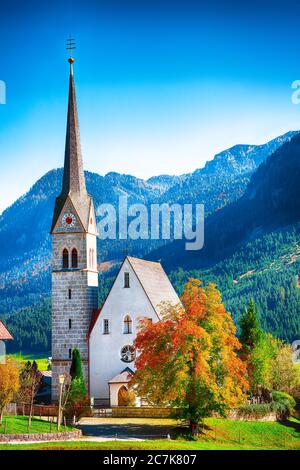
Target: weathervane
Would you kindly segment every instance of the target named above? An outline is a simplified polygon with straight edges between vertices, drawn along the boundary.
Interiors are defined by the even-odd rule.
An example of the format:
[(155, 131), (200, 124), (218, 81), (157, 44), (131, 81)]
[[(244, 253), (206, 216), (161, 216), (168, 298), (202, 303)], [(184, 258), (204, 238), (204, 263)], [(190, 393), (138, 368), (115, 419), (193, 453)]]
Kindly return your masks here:
[(75, 42), (75, 40), (70, 36), (67, 40), (66, 46), (66, 50), (69, 50), (70, 52), (70, 56), (68, 60), (68, 61), (72, 66), (72, 64), (74, 61), (73, 57), (72, 56), (72, 50), (75, 49), (76, 49)]

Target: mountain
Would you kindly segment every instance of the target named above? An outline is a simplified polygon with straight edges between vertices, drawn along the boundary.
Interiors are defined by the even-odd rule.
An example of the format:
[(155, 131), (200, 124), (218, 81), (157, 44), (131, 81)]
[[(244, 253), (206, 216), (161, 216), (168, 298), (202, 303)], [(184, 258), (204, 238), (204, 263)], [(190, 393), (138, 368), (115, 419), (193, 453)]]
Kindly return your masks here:
[(184, 250), (185, 241), (181, 240), (160, 248), (149, 255), (159, 258), (168, 269), (174, 266), (181, 266), (185, 268), (196, 267), (207, 267), (219, 261), (229, 255), (240, 246), (265, 234), (280, 228), (300, 221), (300, 162), (299, 158), (300, 152), (300, 134), (296, 134), (292, 139), (280, 147), (260, 165), (258, 169), (254, 172), (243, 196), (210, 216), (205, 223), (205, 240), (203, 249), (193, 252)]
[[(238, 145), (217, 155), (201, 169), (189, 174), (178, 176), (163, 175), (150, 178), (146, 181), (132, 176), (112, 172), (102, 176), (94, 173), (86, 172), (87, 187), (94, 199), (95, 207), (104, 202), (117, 205), (118, 195), (127, 195), (130, 203), (143, 203), (148, 206), (152, 203), (174, 202), (185, 203), (204, 203), (206, 212), (212, 212), (237, 199), (243, 194), (250, 179), (251, 174), (264, 159), (284, 143), (290, 140), (298, 132), (290, 132), (263, 145)], [(49, 274), (51, 247), (49, 232), (55, 199), (61, 188), (62, 169), (50, 171), (34, 184), (27, 194), (21, 197), (0, 215), (0, 313), (9, 311), (13, 308), (31, 305), (35, 298), (40, 300), (50, 289), (50, 279)], [(137, 256), (143, 256), (153, 249), (165, 243), (161, 241), (148, 241), (138, 240), (133, 242), (104, 240), (98, 243), (99, 261), (119, 259), (123, 257), (125, 249)]]
[(276, 151), (281, 146), (292, 139), (299, 131), (291, 131), (263, 145), (237, 145), (216, 155), (213, 160), (208, 161), (203, 168), (197, 170), (190, 174), (184, 176), (176, 185), (172, 185), (164, 194), (165, 201), (177, 202), (181, 204), (195, 202), (201, 203), (205, 204), (205, 211), (207, 215), (223, 207), (229, 203), (241, 197), (245, 190), (250, 180), (252, 174), (265, 159)]
[(170, 276), (178, 292), (182, 291), (183, 286), (189, 277), (200, 278), (204, 283), (215, 282), (221, 290), (226, 307), (230, 310), (237, 324), (249, 297), (254, 297), (261, 313), (262, 323), (265, 329), (288, 341), (298, 339), (300, 334), (300, 285), (299, 281), (300, 263), (300, 135), (296, 135), (265, 160), (253, 174), (243, 196), (210, 216), (205, 222), (205, 239), (204, 248), (197, 252), (185, 251), (183, 241), (175, 241), (167, 246), (158, 248), (148, 255), (151, 260), (160, 259), (167, 271), (171, 272)]
[[(125, 250), (136, 256), (148, 256), (161, 259), (168, 271), (172, 271), (179, 290), (183, 286), (178, 277), (177, 267), (183, 266), (185, 270), (197, 269), (206, 270), (212, 269), (214, 264), (229, 256), (244, 243), (259, 236), (266, 231), (262, 226), (266, 225), (267, 219), (263, 209), (255, 210), (261, 203), (267, 209), (274, 200), (278, 206), (288, 198), (281, 210), (282, 218), (289, 213), (286, 208), (292, 188), (296, 187), (297, 173), (290, 174), (295, 168), (290, 169), (289, 155), (284, 162), (281, 157), (274, 175), (269, 160), (277, 161), (279, 152), (285, 152), (287, 142), (294, 143), (299, 132), (290, 132), (261, 146), (245, 145), (238, 145), (217, 155), (202, 168), (192, 173), (179, 176), (164, 175), (152, 177), (146, 181), (132, 176), (111, 172), (104, 176), (86, 171), (87, 188), (94, 198), (95, 207), (104, 202), (117, 205), (118, 195), (127, 195), (130, 203), (144, 203), (148, 208), (151, 203), (204, 203), (208, 217), (205, 228), (206, 242), (205, 249), (198, 253), (181, 252), (180, 244), (157, 241), (140, 240), (134, 241), (102, 240), (98, 243), (100, 270), (109, 272), (101, 276), (101, 292), (107, 290), (114, 267), (124, 255)], [(21, 319), (34, 317), (43, 311), (43, 326), (46, 318), (50, 313), (50, 303), (45, 301), (50, 295), (51, 282), (50, 271), (51, 247), (49, 234), (55, 198), (60, 191), (62, 178), (62, 169), (48, 171), (29, 191), (0, 215), (0, 315), (8, 317), (11, 324), (17, 321), (15, 325), (16, 334), (29, 322)], [(38, 348), (49, 341), (40, 330), (35, 337), (34, 347)], [(275, 185), (275, 177), (279, 174), (285, 175), (286, 186)], [(270, 212), (269, 223), (275, 223), (279, 226), (277, 214)], [(266, 198), (264, 186), (271, 188), (272, 199)], [(31, 334), (25, 329), (24, 334), (32, 347)], [(248, 225), (250, 214), (253, 227), (252, 233)], [(207, 279), (215, 273), (207, 271)], [(277, 199), (279, 194), (284, 194), (278, 203)], [(281, 224), (288, 223), (282, 219)], [(274, 153), (273, 158), (267, 158)]]

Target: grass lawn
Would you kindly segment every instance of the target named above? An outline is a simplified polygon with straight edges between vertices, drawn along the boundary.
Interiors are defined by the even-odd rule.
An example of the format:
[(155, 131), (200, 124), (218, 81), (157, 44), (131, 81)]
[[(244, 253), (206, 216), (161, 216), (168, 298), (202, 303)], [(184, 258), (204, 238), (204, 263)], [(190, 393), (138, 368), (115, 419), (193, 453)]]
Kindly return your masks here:
[[(97, 442), (87, 441), (85, 437), (77, 441), (28, 444), (0, 444), (0, 450), (27, 449), (81, 450), (85, 449), (112, 450), (136, 450), (140, 449), (151, 450), (234, 450), (249, 449), (249, 450), (260, 449), (291, 450), (300, 450), (300, 421), (292, 418), (285, 423), (273, 422), (249, 422), (233, 421), (224, 419), (210, 418), (205, 420), (205, 424), (203, 434), (195, 441), (189, 441), (180, 436), (175, 440), (122, 441), (113, 440), (101, 442)], [(120, 421), (116, 419), (115, 423)], [(176, 424), (175, 420), (172, 424)]]
[[(8, 416), (3, 418), (3, 422), (0, 426), (0, 434), (4, 434), (5, 428), (6, 424), (6, 434), (28, 434), (28, 417), (26, 416)], [(50, 422), (36, 418), (32, 418), (31, 427), (29, 433), (40, 433), (57, 432), (56, 426), (53, 422), (51, 429), (50, 427)], [(75, 428), (61, 426), (60, 429), (62, 431), (69, 431)]]
[(19, 362), (31, 361), (35, 360), (37, 362), (39, 370), (43, 371), (47, 370), (48, 362), (48, 357), (51, 356), (51, 353), (45, 352), (40, 352), (42, 353), (38, 353), (26, 354), (27, 353), (22, 354), (18, 353), (8, 354), (6, 355)]

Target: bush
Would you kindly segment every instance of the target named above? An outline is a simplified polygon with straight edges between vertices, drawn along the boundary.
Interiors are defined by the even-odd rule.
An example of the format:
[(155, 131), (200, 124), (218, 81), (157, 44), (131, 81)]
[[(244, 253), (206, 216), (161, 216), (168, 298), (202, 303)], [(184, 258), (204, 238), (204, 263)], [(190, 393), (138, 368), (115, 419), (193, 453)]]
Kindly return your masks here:
[(247, 419), (260, 419), (271, 413), (275, 411), (272, 407), (272, 403), (265, 403), (263, 404), (254, 404), (244, 405), (240, 406), (237, 410), (237, 416), (241, 418)]
[(287, 419), (291, 414), (294, 410), (296, 403), (293, 397), (286, 393), (285, 392), (273, 391), (272, 394), (273, 401), (269, 403), (258, 404), (242, 405), (237, 409), (237, 413), (238, 417), (242, 417), (245, 419), (260, 419), (269, 414), (270, 413), (275, 412), (278, 419)]
[(299, 384), (295, 386), (290, 390), (290, 392), (291, 396), (298, 402), (300, 402), (300, 384)]
[(77, 420), (84, 416), (90, 416), (91, 411), (90, 406), (90, 401), (88, 396), (86, 392), (85, 386), (83, 380), (80, 378), (74, 378), (71, 383), (71, 387), (65, 409), (65, 415), (68, 419), (74, 416), (78, 419)]
[(66, 418), (70, 419), (74, 417), (75, 415), (77, 422), (80, 418), (84, 417), (88, 417), (92, 415), (91, 411), (90, 402), (90, 401), (87, 395), (86, 397), (78, 399), (69, 403), (68, 404), (65, 410), (64, 414)]
[(272, 393), (273, 399), (273, 403), (277, 405), (279, 409), (280, 408), (280, 404), (284, 410), (285, 417), (288, 417), (294, 411), (296, 404), (296, 403), (293, 397), (287, 393), (278, 391), (273, 391)]

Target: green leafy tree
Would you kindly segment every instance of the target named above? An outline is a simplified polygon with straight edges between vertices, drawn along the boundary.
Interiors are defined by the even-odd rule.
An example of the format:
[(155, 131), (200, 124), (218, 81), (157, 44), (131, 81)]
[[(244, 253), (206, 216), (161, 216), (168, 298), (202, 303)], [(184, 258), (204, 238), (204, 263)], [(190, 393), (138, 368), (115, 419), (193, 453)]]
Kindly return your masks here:
[(281, 342), (274, 338), (270, 333), (266, 333), (262, 331), (258, 340), (254, 346), (248, 357), (248, 370), (250, 370), (250, 378), (251, 390), (255, 395), (260, 386), (270, 390), (274, 387), (273, 386), (274, 360), (279, 349)]
[(38, 366), (36, 362), (27, 361), (23, 366), (20, 372), (20, 389), (18, 395), (18, 400), (21, 402), (26, 403), (30, 405), (29, 418), (29, 426), (31, 425), (31, 421), (33, 412), (33, 406), (35, 397), (41, 385), (42, 379), (42, 373), (38, 370)]
[(280, 391), (285, 392), (290, 392), (292, 388), (298, 385), (300, 381), (297, 368), (292, 359), (293, 351), (290, 345), (285, 344), (277, 351), (273, 361), (273, 372), (272, 376), (273, 388)]

